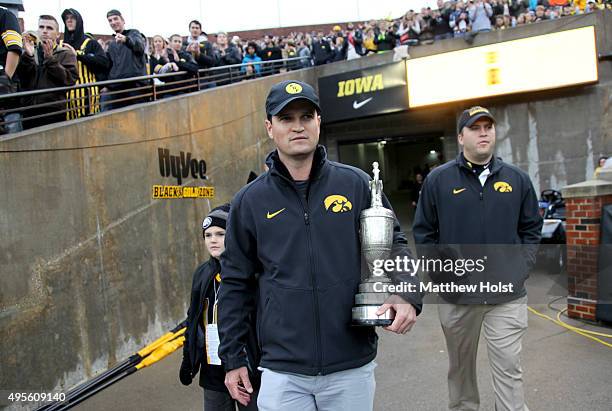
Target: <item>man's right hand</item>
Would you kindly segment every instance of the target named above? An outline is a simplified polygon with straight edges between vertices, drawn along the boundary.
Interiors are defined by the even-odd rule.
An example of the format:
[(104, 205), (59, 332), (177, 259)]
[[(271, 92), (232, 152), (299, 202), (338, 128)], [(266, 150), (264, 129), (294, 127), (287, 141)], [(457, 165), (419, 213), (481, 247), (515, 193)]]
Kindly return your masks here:
[(251, 399), (250, 393), (253, 393), (253, 389), (249, 379), (247, 368), (243, 366), (237, 369), (232, 370), (226, 373), (225, 380), (225, 384), (232, 398), (244, 406), (247, 406)]

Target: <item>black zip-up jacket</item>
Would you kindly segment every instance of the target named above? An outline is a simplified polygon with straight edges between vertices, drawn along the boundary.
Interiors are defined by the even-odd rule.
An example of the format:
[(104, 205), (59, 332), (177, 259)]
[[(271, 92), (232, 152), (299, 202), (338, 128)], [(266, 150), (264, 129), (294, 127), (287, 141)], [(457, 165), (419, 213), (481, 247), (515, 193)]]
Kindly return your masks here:
[(490, 173), (483, 187), (461, 152), (457, 158), (431, 171), (424, 181), (416, 211), (413, 232), (419, 254), (432, 258), (485, 258), (484, 271), (458, 276), (454, 273), (430, 272), (431, 279), (440, 283), (452, 281), (459, 284), (499, 283), (513, 283), (513, 290), (506, 292), (481, 292), (457, 294), (441, 293), (441, 297), (450, 302), (465, 304), (496, 304), (511, 301), (526, 294), (524, 282), (534, 264), (541, 233), (542, 219), (539, 213), (537, 197), (529, 176), (517, 167), (503, 162), (500, 158), (494, 158), (489, 168)]
[[(275, 151), (268, 156), (267, 163), (270, 169), (240, 191), (233, 199), (226, 234), (226, 249), (221, 258), (223, 281), (219, 298), (220, 352), (227, 371), (246, 365), (243, 350), (245, 343), (244, 321), (252, 304), (253, 287), (257, 284), (260, 289), (257, 319), (258, 339), (262, 352), (261, 366), (277, 371), (311, 375), (323, 375), (364, 365), (376, 358), (377, 336), (373, 327), (351, 327), (351, 312), (361, 275), (361, 251), (358, 233), (360, 212), (371, 205), (368, 176), (359, 169), (327, 160), (325, 149), (319, 145), (315, 154), (306, 197), (301, 196), (292, 178)], [(409, 255), (405, 238), (396, 220), (393, 241)], [(421, 306), (420, 294), (399, 294), (420, 312)], [(393, 279), (418, 284), (418, 278), (402, 272)], [(385, 207), (390, 208), (388, 201), (384, 198)]]
[(113, 40), (109, 42), (107, 53), (112, 65), (107, 79), (112, 80), (143, 76), (147, 75), (144, 49), (145, 45), (144, 38), (138, 30), (134, 29), (124, 30), (121, 34), (127, 37), (126, 43), (119, 43)]
[[(221, 366), (207, 364), (203, 359), (206, 338), (203, 326), (203, 316), (208, 314), (204, 312), (204, 301), (214, 285), (214, 278), (221, 268), (217, 259), (211, 257), (208, 261), (199, 266), (194, 273), (192, 283), (190, 305), (187, 315), (187, 326), (183, 348), (183, 358), (188, 360), (192, 376), (200, 372), (199, 385), (205, 388), (223, 392), (227, 392), (224, 382), (225, 373)], [(247, 337), (246, 351), (248, 356), (248, 364), (250, 381), (257, 389), (260, 384), (260, 373), (257, 369), (259, 361), (259, 355), (255, 331), (255, 321), (251, 318), (244, 325)], [(209, 301), (210, 307), (215, 302)]]
[(314, 59), (315, 65), (321, 65), (326, 64), (330, 62), (333, 56), (332, 45), (328, 38), (317, 39), (313, 40), (312, 47), (312, 52)]

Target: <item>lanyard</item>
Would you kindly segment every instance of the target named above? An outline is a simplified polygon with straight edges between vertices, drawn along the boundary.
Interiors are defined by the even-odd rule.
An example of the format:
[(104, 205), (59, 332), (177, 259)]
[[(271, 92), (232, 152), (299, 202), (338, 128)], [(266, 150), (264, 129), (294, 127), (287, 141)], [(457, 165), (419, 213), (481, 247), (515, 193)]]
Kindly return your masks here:
[[(213, 307), (213, 315), (212, 324), (217, 324), (218, 314), (218, 294), (220, 289), (221, 283), (220, 284), (221, 278), (219, 273), (213, 279), (214, 298)], [(208, 324), (208, 313), (209, 303), (210, 303), (207, 297), (204, 302), (204, 315), (202, 315), (202, 321), (205, 329)]]
[(218, 283), (219, 274), (217, 274), (213, 280), (214, 295), (215, 295), (214, 299), (213, 312), (213, 324), (217, 324), (218, 320), (218, 293), (221, 285), (219, 281)]

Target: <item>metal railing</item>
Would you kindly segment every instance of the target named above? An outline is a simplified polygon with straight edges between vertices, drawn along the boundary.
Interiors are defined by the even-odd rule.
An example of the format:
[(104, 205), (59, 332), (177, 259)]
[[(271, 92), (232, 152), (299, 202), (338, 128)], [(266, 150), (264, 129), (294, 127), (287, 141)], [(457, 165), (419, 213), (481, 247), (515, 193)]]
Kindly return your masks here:
[[(301, 69), (307, 66), (310, 59), (303, 57), (238, 64), (201, 69), (194, 73), (183, 71), (80, 84), (71, 86), (42, 89), (0, 95), (0, 128), (12, 123), (22, 122), (27, 129), (29, 125), (37, 124), (39, 119), (46, 124), (94, 115), (98, 113), (142, 102), (155, 101), (168, 97), (234, 83), (250, 79)], [(55, 95), (52, 101), (36, 102), (45, 96)], [(6, 119), (7, 114), (20, 113), (22, 117)], [(248, 69), (249, 65), (253, 67), (252, 72)]]

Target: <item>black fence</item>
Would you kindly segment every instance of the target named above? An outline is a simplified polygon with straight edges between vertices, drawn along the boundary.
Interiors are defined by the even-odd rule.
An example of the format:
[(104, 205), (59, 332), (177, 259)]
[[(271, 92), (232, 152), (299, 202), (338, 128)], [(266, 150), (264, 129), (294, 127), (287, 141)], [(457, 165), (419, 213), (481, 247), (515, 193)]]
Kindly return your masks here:
[(168, 97), (202, 90), (289, 71), (301, 69), (309, 66), (309, 59), (298, 57), (286, 59), (231, 65), (202, 69), (195, 73), (191, 73), (183, 71), (91, 83), (77, 84), (73, 86), (43, 89), (0, 95), (0, 134), (16, 131), (26, 128), (84, 117), (142, 102), (155, 101)]

